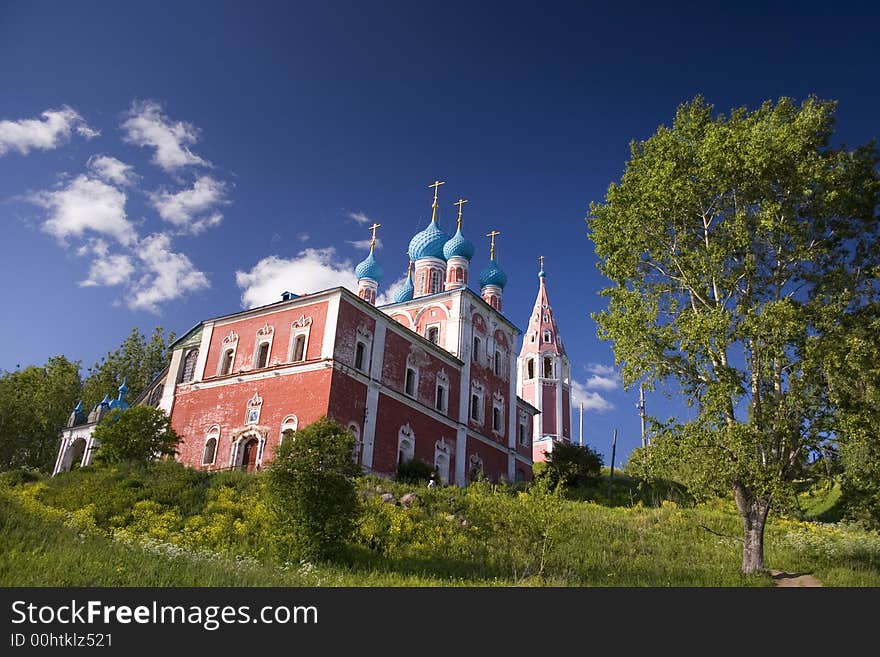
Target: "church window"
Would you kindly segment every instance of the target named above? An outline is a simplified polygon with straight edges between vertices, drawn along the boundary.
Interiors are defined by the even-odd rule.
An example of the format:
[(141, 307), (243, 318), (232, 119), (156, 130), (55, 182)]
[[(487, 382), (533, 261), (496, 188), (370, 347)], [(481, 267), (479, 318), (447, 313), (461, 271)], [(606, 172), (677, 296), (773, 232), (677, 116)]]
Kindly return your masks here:
[(552, 341), (552, 336), (550, 331), (545, 331), (543, 335), (543, 339), (544, 343), (551, 343)]
[(492, 426), (493, 430), (498, 432), (502, 431), (502, 420), (501, 416), (502, 412), (500, 408), (494, 405), (493, 410), (493, 417)]
[(234, 354), (234, 349), (231, 348), (226, 350), (223, 354), (221, 358), (219, 372), (217, 372), (221, 375), (231, 374), (232, 370)]
[(472, 420), (476, 422), (482, 422), (482, 401), (481, 397), (477, 394), (472, 394), (471, 401), (471, 411), (470, 415)]
[(439, 344), (439, 332), (440, 334), (439, 326), (435, 325), (427, 327), (426, 335), (427, 339), (431, 342), (435, 344)]
[(463, 272), (463, 268), (460, 268), (460, 267), (455, 269), (455, 278), (456, 282), (463, 282), (464, 275)]
[(291, 440), (293, 439), (298, 427), (298, 419), (296, 415), (288, 415), (282, 420), (279, 441), (279, 445), (283, 443), (285, 439)]
[(530, 342), (534, 343), (536, 339), (536, 333), (532, 333), (530, 336)]
[(534, 358), (528, 358), (526, 365), (526, 379), (528, 380), (534, 378)]
[(440, 271), (436, 269), (432, 269), (430, 273), (430, 288), (429, 293), (435, 293), (440, 291), (440, 282), (441, 276)]
[(415, 397), (417, 388), (417, 374), (416, 370), (410, 367), (407, 367), (405, 377), (405, 393), (411, 397)]
[(481, 339), (474, 335), (473, 342), (473, 349), (472, 354), (474, 362), (479, 362), (480, 358)]
[(363, 342), (359, 341), (356, 344), (355, 356), (355, 360), (354, 365), (356, 369), (363, 371), (364, 369), (364, 360), (365, 346)]
[(471, 455), (469, 461), (469, 479), (472, 483), (478, 481), (483, 475), (483, 461), (478, 455)]
[(305, 355), (306, 335), (302, 334), (296, 336), (294, 340), (292, 360), (294, 362), (299, 362), (305, 360)]
[(217, 446), (220, 433), (220, 429), (218, 425), (215, 425), (210, 428), (206, 435), (206, 439), (203, 452), (202, 465), (209, 465), (214, 464), (216, 456)]
[(543, 315), (543, 320), (544, 322), (548, 322), (549, 320), (549, 316), (546, 314)]
[(427, 292), (425, 285), (425, 271), (423, 270), (419, 272), (417, 289), (423, 294)]
[(553, 366), (552, 357), (548, 356), (544, 358), (544, 367), (543, 378), (553, 378)]
[(501, 352), (496, 349), (494, 353), (494, 372), (496, 376), (501, 376), (502, 372), (502, 359)]
[(446, 391), (445, 387), (438, 383), (436, 388), (435, 407), (437, 411), (445, 412), (446, 408)]
[(196, 365), (199, 354), (199, 349), (191, 349), (185, 357), (180, 381), (184, 383), (192, 381), (195, 374)]
[(268, 341), (260, 343), (256, 357), (255, 368), (265, 368), (268, 364), (270, 344)]
[(518, 440), (520, 445), (524, 446), (528, 445), (527, 437), (526, 424), (524, 419), (520, 419), (518, 427)]
[(149, 399), (149, 405), (155, 407), (159, 406), (164, 390), (164, 385), (158, 385), (152, 392)]
[(400, 428), (398, 435), (398, 455), (397, 462), (398, 466), (410, 461), (414, 458), (414, 444), (415, 438), (409, 425), (407, 424)]

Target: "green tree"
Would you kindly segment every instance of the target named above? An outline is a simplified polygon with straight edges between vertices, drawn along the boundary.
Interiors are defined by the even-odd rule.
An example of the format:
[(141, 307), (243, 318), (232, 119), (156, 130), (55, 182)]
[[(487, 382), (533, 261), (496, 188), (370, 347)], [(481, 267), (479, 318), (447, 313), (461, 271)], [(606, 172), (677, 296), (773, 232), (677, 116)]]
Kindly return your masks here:
[(123, 410), (113, 409), (102, 418), (93, 435), (99, 446), (95, 458), (97, 462), (106, 463), (134, 462), (145, 464), (158, 457), (174, 455), (181, 437), (172, 429), (168, 415), (161, 409), (148, 406), (135, 406)]
[(585, 484), (595, 480), (599, 477), (603, 463), (603, 459), (601, 455), (588, 446), (584, 446), (568, 443), (555, 443), (551, 452), (546, 455), (546, 466), (540, 469), (536, 479), (546, 479), (550, 488), (555, 489), (559, 484), (565, 488), (570, 488)]
[(875, 299), (878, 253), (878, 151), (872, 143), (852, 150), (831, 145), (836, 103), (809, 98), (800, 107), (786, 97), (750, 112), (744, 108), (713, 117), (713, 107), (699, 97), (679, 107), (671, 128), (662, 126), (648, 140), (631, 144), (631, 155), (620, 183), (610, 185), (604, 203), (591, 203), (588, 225), (602, 272), (612, 284), (601, 293), (609, 300), (607, 309), (594, 315), (600, 337), (612, 341), (625, 383), (673, 381), (696, 411), (692, 420), (661, 433), (644, 462), (661, 469), (675, 461), (691, 490), (723, 486), (732, 492), (744, 526), (742, 570), (748, 574), (764, 570), (763, 529), (772, 503), (791, 496), (791, 483), (810, 454), (837, 438), (816, 373), (823, 361), (821, 342), (830, 325)]
[(159, 375), (168, 363), (168, 348), (174, 340), (174, 333), (169, 334), (166, 340), (162, 327), (156, 327), (148, 341), (138, 328), (134, 328), (129, 335), (117, 349), (108, 353), (90, 369), (83, 386), (83, 402), (85, 408), (90, 408), (107, 394), (113, 395), (124, 379), (129, 389), (128, 400), (133, 400)]
[(337, 554), (354, 530), (358, 508), (354, 479), (360, 472), (353, 459), (354, 437), (349, 431), (331, 419), (323, 417), (302, 429), (276, 449), (274, 458), (268, 470), (268, 495), (271, 506), (280, 526), (281, 541), (279, 546), (282, 557), (300, 560), (327, 559)]
[(50, 471), (57, 453), (59, 432), (65, 424), (81, 393), (81, 383), (78, 362), (71, 362), (61, 355), (49, 359), (43, 367), (31, 366), (15, 372), (4, 372), (0, 379), (0, 469), (9, 469), (25, 466)]

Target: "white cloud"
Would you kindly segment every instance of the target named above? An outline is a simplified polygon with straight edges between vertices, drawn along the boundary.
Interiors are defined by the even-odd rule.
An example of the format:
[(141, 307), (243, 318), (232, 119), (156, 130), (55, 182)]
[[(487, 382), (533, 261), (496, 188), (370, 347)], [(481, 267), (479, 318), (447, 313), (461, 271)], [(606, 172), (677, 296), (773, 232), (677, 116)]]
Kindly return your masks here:
[(348, 260), (336, 261), (336, 253), (333, 247), (319, 249), (307, 248), (294, 258), (286, 259), (273, 255), (260, 260), (249, 272), (236, 271), (236, 284), (243, 290), (241, 300), (244, 307), (254, 307), (278, 301), (282, 291), (288, 290), (300, 295), (311, 293), (338, 286), (342, 286), (354, 291), (358, 288), (353, 266)]
[(134, 267), (129, 256), (125, 255), (116, 255), (108, 256), (104, 255), (97, 258), (91, 265), (87, 279), (78, 283), (81, 287), (104, 286), (113, 286), (127, 282), (134, 271)]
[(304, 242), (308, 241), (311, 237), (309, 233), (303, 232), (301, 232), (296, 236), (299, 241)]
[(359, 211), (357, 212), (349, 212), (348, 217), (360, 224), (365, 225), (369, 223), (376, 223), (364, 213)]
[(100, 257), (108, 256), (109, 247), (108, 243), (102, 238), (91, 238), (87, 244), (80, 246), (77, 250), (77, 256), (85, 256), (91, 253)]
[(394, 303), (395, 299), (394, 298), (397, 293), (403, 286), (407, 279), (406, 275), (393, 282), (379, 294), (376, 301), (376, 305), (379, 306), (387, 304)]
[(97, 176), (105, 181), (122, 187), (129, 186), (135, 183), (137, 178), (133, 166), (124, 163), (114, 157), (102, 155), (91, 156), (87, 164), (88, 168)]
[(199, 140), (199, 130), (189, 122), (171, 122), (163, 112), (160, 104), (153, 100), (133, 102), (126, 119), (121, 125), (125, 132), (124, 140), (135, 145), (151, 147), (156, 149), (153, 159), (153, 163), (169, 173), (186, 166), (211, 166), (210, 162), (191, 152), (187, 146)]
[(586, 370), (592, 374), (584, 384), (587, 389), (614, 390), (621, 387), (619, 376), (615, 368), (610, 366), (596, 363), (591, 363), (586, 365)]
[(43, 230), (54, 236), (63, 243), (71, 236), (79, 237), (87, 230), (111, 236), (124, 245), (131, 245), (137, 236), (133, 225), (127, 220), (125, 210), (126, 194), (120, 190), (101, 181), (83, 175), (79, 175), (58, 191), (44, 191), (31, 195), (28, 200), (49, 210), (49, 216), (43, 225)]
[(147, 271), (135, 284), (127, 301), (132, 309), (146, 310), (157, 314), (160, 303), (178, 298), (189, 292), (193, 292), (211, 287), (204, 273), (196, 269), (186, 254), (171, 252), (170, 247), (170, 237), (162, 232), (144, 238), (138, 245), (137, 254)]
[(585, 411), (592, 411), (600, 413), (608, 412), (614, 408), (613, 404), (598, 393), (587, 390), (586, 386), (577, 381), (572, 378), (571, 385), (571, 407), (573, 411), (578, 410), (582, 402)]
[(13, 149), (24, 155), (34, 149), (47, 150), (55, 149), (68, 140), (73, 132), (87, 139), (99, 136), (99, 132), (89, 127), (81, 115), (73, 109), (66, 105), (59, 109), (42, 111), (42, 119), (23, 119), (16, 121), (0, 120), (0, 157)]
[(194, 183), (192, 188), (174, 192), (162, 190), (149, 194), (151, 202), (163, 219), (187, 232), (197, 234), (209, 227), (219, 224), (222, 220), (222, 214), (213, 210), (216, 206), (229, 204), (226, 198), (226, 184), (206, 175), (198, 178)]
[[(363, 239), (365, 240), (346, 241), (351, 245), (358, 250), (369, 250), (371, 245), (371, 239)], [(377, 250), (382, 248), (382, 243), (381, 239), (376, 238), (376, 248)]]

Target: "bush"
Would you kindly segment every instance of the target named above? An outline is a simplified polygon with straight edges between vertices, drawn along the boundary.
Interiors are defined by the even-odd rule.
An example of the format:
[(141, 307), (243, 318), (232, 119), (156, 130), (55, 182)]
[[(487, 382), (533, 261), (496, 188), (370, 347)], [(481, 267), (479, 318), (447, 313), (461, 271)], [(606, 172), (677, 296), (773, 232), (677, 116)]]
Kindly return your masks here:
[(569, 443), (555, 443), (551, 452), (547, 453), (546, 460), (546, 466), (534, 473), (536, 480), (544, 480), (552, 488), (559, 486), (566, 488), (571, 488), (593, 482), (599, 477), (603, 463), (603, 459), (601, 455), (588, 446), (581, 446)]
[(99, 444), (96, 461), (104, 463), (118, 463), (128, 461), (148, 463), (158, 456), (174, 456), (176, 447), (181, 438), (170, 426), (170, 419), (162, 409), (146, 406), (135, 406), (124, 410), (114, 409), (106, 415), (95, 429), (94, 438)]
[(398, 466), (396, 478), (398, 482), (413, 484), (427, 483), (431, 476), (436, 474), (435, 467), (423, 461), (416, 459), (412, 459), (402, 463)]
[(297, 432), (294, 439), (285, 441), (275, 452), (275, 457), (268, 470), (267, 487), (268, 502), (276, 518), (279, 528), (278, 550), (282, 560), (308, 560), (327, 559), (338, 554), (353, 531), (357, 517), (358, 505), (354, 479), (360, 472), (352, 457), (355, 444), (352, 433), (334, 421), (324, 417)]
[(43, 477), (38, 469), (23, 466), (4, 472), (0, 473), (0, 486), (12, 487), (37, 481)]

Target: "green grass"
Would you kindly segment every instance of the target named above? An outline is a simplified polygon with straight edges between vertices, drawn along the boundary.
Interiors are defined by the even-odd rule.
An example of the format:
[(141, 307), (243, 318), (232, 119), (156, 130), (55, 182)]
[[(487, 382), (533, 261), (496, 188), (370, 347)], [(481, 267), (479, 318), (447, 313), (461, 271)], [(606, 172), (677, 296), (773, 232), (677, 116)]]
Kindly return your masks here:
[[(229, 474), (206, 477), (170, 464), (151, 469), (87, 469), (49, 480), (0, 482), (0, 586), (584, 586), (717, 587), (772, 586), (769, 576), (741, 576), (741, 523), (730, 500), (691, 506), (668, 501), (651, 507), (650, 500), (671, 491), (640, 488), (637, 481), (615, 475), (615, 482), (602, 481), (595, 490), (573, 491), (568, 500), (534, 493), (512, 494), (497, 486), (430, 489), (365, 477), (357, 482), (364, 509), (358, 531), (344, 555), (331, 564), (284, 564), (271, 550), (275, 529), (261, 497), (262, 476)], [(880, 586), (880, 535), (854, 526), (771, 517), (766, 533), (766, 567), (814, 575), (827, 586)], [(378, 493), (391, 492), (397, 499), (414, 490), (420, 499), (410, 508), (381, 502)], [(814, 509), (829, 505), (828, 494)]]

